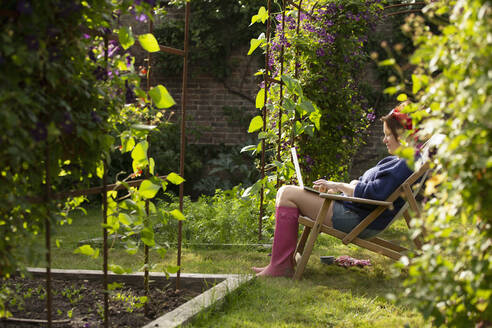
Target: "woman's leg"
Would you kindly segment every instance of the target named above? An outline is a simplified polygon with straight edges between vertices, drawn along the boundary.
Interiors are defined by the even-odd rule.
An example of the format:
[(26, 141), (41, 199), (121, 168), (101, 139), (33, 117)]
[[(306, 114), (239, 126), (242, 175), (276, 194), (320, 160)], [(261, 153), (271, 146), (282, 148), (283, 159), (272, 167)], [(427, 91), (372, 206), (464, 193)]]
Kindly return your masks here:
[[(282, 186), (277, 193), (276, 202), (276, 206), (295, 207), (299, 208), (300, 214), (311, 218), (315, 220), (324, 201), (324, 199), (320, 198), (318, 194), (305, 190), (298, 186), (286, 185), (288, 186)], [(325, 219), (324, 222), (327, 225), (332, 226), (331, 220), (332, 214), (332, 206), (331, 206)]]
[[(298, 224), (298, 219), (299, 213), (309, 217), (316, 218), (323, 201), (317, 194), (303, 190), (302, 188), (295, 186), (284, 186), (277, 192), (276, 207), (276, 223), (270, 264), (266, 267), (262, 268), (253, 267), (253, 271), (257, 272), (257, 276), (292, 276), (294, 264), (293, 255), (297, 244)], [(331, 207), (324, 223), (331, 224)]]

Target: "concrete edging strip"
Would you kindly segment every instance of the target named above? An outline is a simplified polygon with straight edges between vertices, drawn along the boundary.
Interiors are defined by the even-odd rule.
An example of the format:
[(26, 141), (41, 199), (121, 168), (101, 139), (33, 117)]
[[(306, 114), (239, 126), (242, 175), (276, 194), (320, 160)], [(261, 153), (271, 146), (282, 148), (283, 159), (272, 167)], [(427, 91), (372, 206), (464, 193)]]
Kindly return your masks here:
[(225, 280), (172, 311), (164, 315), (142, 327), (143, 328), (175, 328), (188, 322), (200, 312), (208, 308), (217, 302), (222, 301), (228, 293), (230, 293), (236, 289), (241, 285), (249, 281), (255, 277), (252, 275), (245, 275), (241, 276), (237, 275), (233, 275)]

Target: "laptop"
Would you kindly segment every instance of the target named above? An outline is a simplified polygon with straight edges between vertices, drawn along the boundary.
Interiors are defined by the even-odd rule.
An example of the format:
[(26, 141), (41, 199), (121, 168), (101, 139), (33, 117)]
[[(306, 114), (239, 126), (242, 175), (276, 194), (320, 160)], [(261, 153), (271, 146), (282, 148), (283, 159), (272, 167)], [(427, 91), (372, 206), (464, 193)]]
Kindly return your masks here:
[(301, 173), (297, 155), (296, 147), (292, 147), (291, 150), (292, 157), (295, 170), (298, 182), (300, 187), (307, 191), (312, 192), (317, 194), (321, 193), (319, 191), (313, 188), (304, 186), (302, 175)]

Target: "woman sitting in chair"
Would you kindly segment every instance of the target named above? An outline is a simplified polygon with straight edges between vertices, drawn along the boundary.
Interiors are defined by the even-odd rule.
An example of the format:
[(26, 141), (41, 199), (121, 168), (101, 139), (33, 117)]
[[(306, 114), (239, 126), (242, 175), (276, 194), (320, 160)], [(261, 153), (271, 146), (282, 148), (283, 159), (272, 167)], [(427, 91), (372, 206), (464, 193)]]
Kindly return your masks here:
[[(276, 199), (276, 223), (270, 265), (261, 268), (253, 267), (258, 276), (284, 276), (291, 277), (294, 272), (294, 263), (293, 254), (296, 247), (298, 231), (298, 214), (315, 218), (324, 200), (314, 193), (292, 185), (280, 187)], [(366, 171), (358, 180), (354, 180), (348, 183), (328, 181), (321, 179), (314, 182), (314, 188), (322, 192), (336, 193), (340, 192), (348, 196), (378, 200), (385, 200), (402, 183), (413, 173), (404, 160), (396, 156), (388, 156), (382, 160), (374, 167)], [(347, 233), (355, 227), (373, 210), (375, 206), (348, 202), (333, 201), (323, 224)], [(400, 147), (400, 136), (403, 131), (412, 129), (412, 122), (409, 116), (400, 111), (406, 104), (400, 104), (387, 115), (381, 118), (383, 122), (384, 141), (390, 154), (395, 154), (396, 149)], [(404, 204), (403, 198), (398, 198), (394, 203), (393, 210), (386, 210), (359, 235), (360, 238), (371, 238), (384, 229)]]

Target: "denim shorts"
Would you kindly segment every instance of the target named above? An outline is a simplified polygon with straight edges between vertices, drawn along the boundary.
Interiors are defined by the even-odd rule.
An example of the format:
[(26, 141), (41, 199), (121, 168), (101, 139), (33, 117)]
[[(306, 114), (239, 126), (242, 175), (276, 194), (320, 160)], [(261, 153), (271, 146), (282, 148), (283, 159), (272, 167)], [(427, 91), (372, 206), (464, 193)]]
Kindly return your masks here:
[[(333, 214), (332, 219), (333, 227), (338, 230), (343, 232), (348, 233), (362, 221), (358, 214), (344, 207), (342, 203), (338, 201), (333, 201)], [(366, 239), (370, 238), (380, 233), (380, 230), (366, 228), (366, 229), (359, 234), (358, 237)]]

